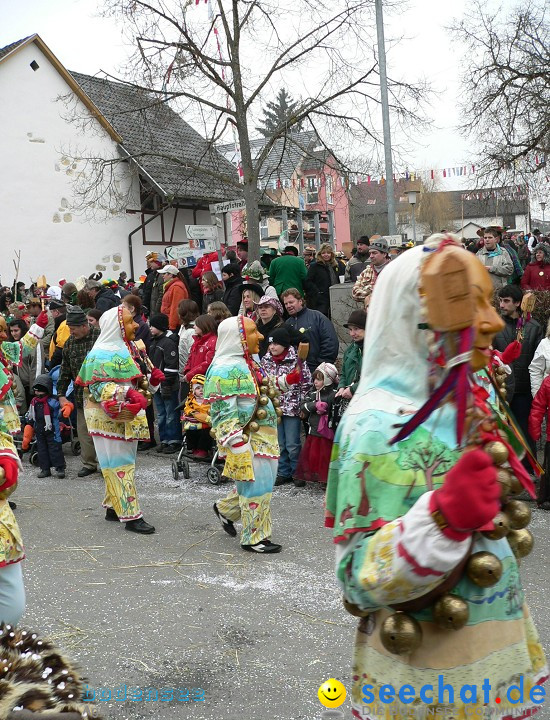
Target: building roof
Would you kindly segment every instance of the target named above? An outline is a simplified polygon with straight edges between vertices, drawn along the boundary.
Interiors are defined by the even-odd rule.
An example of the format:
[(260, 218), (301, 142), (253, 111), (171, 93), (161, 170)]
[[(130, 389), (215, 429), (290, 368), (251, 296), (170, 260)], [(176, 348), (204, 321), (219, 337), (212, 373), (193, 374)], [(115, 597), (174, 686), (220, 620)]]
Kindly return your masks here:
[(212, 202), (234, 199), (240, 195), (239, 189), (224, 183), (223, 177), (234, 181), (238, 180), (235, 168), (197, 132), (166, 104), (162, 94), (144, 90), (132, 86), (71, 71), (71, 75), (122, 137), (120, 145), (122, 152), (132, 158), (161, 195), (180, 199)]
[[(502, 187), (497, 188), (448, 191), (441, 191), (441, 195), (447, 196), (453, 209), (455, 218), (475, 218), (527, 213), (528, 203), (525, 191), (517, 187)], [(386, 185), (382, 185), (376, 182), (364, 182), (350, 186), (350, 203), (359, 214), (366, 215), (387, 214), (387, 206)], [(411, 181), (400, 180), (394, 183), (394, 194), (396, 206), (396, 212), (409, 212), (410, 208), (407, 196), (407, 191)]]
[[(259, 180), (264, 186), (271, 180), (291, 179), (300, 165), (312, 158), (315, 159), (318, 152), (317, 148), (319, 141), (314, 131), (304, 131), (290, 134), (276, 140), (262, 166), (259, 176)], [(219, 151), (231, 162), (236, 166), (236, 152), (234, 144), (226, 144), (217, 147)], [(250, 141), (253, 161), (258, 156), (267, 143), (267, 138), (258, 138)]]
[(15, 50), (26, 43), (32, 36), (27, 36), (27, 37), (10, 44), (0, 49), (0, 60), (2, 59)]

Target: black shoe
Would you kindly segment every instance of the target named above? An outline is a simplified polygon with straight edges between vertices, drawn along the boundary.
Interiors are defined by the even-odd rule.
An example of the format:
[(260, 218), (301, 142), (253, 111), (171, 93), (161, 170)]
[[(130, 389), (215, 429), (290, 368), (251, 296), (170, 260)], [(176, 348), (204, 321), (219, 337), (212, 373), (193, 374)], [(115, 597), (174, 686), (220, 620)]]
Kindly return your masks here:
[(306, 483), (306, 481), (301, 479), (294, 478), (294, 486), (298, 488), (303, 487), (305, 487)]
[(541, 509), (546, 511), (550, 511), (550, 501), (545, 501), (543, 502), (537, 506)]
[(59, 468), (61, 469), (56, 469), (56, 477), (60, 479), (64, 479), (66, 477), (64, 468)]
[(114, 510), (113, 508), (106, 508), (105, 520), (112, 521), (117, 521), (119, 520), (118, 516)]
[(214, 502), (213, 508), (216, 515), (222, 524), (224, 531), (232, 537), (234, 537), (237, 535), (237, 531), (234, 525), (233, 521), (231, 521), (221, 514), (218, 509), (216, 504)]
[(138, 444), (137, 451), (139, 452), (143, 452), (149, 450), (153, 448), (157, 445), (156, 441), (139, 441)]
[(283, 476), (278, 475), (274, 484), (274, 486), (280, 486), (284, 484), (290, 483), (292, 482), (292, 478), (291, 477)]
[(86, 477), (92, 474), (95, 474), (97, 471), (90, 468), (84, 467), (78, 472), (77, 476), (80, 478), (85, 477)]
[(15, 510), (17, 507), (16, 503), (12, 501), (8, 501), (9, 505), (9, 507), (13, 510)]
[(157, 453), (163, 453), (168, 444), (164, 443), (160, 443), (156, 450)]
[(162, 449), (163, 454), (174, 454), (179, 452), (181, 448), (181, 445), (173, 443), (171, 443), (164, 446), (163, 451)]
[(270, 553), (277, 553), (282, 550), (282, 546), (278, 544), (273, 543), (269, 540), (264, 540), (252, 545), (241, 545), (243, 550), (265, 554)]
[(51, 472), (48, 470), (41, 470), (39, 474), (38, 472), (37, 478), (40, 478), (51, 477)]
[(151, 534), (155, 533), (155, 528), (151, 525), (144, 521), (142, 517), (138, 519), (125, 522), (126, 530), (142, 534)]

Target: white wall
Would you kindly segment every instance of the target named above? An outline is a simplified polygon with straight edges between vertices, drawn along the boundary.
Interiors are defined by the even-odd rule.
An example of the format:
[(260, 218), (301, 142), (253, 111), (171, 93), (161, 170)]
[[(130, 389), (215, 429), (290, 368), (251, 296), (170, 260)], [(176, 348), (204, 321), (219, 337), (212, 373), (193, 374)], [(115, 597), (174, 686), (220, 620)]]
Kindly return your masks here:
[[(50, 284), (56, 284), (61, 277), (72, 280), (81, 275), (89, 275), (104, 266), (104, 277), (117, 276), (120, 269), (130, 274), (128, 234), (142, 223), (140, 214), (113, 213), (92, 208), (84, 213), (79, 207), (74, 191), (79, 173), (89, 173), (85, 157), (118, 157), (116, 142), (96, 120), (92, 120), (83, 128), (81, 123), (69, 122), (67, 117), (87, 115), (86, 107), (78, 100), (73, 108), (56, 99), (71, 92), (69, 86), (35, 44), (31, 43), (0, 64), (0, 96), (2, 100), (2, 112), (0, 116), (0, 185), (2, 189), (3, 211), (0, 216), (0, 235), (1, 243), (0, 276), (2, 284), (11, 284), (14, 277), (14, 251), (21, 250), (20, 279), (27, 283), (44, 274)], [(138, 181), (124, 164), (118, 166), (117, 185), (122, 196), (130, 194), (132, 209), (139, 209)], [(142, 244), (142, 234), (139, 230), (132, 238), (135, 276), (144, 272), (146, 251), (163, 248)], [(193, 210), (179, 210), (173, 241), (178, 242), (184, 238), (184, 224), (194, 224)], [(149, 242), (160, 241), (160, 222), (157, 218), (146, 227), (146, 238)], [(171, 209), (165, 213), (165, 239), (169, 239), (174, 215)], [(196, 224), (211, 224), (210, 213), (197, 211)], [(34, 59), (40, 68), (35, 71), (29, 65)], [(107, 197), (102, 202), (109, 207), (112, 199)], [(73, 162), (68, 156), (80, 158)]]

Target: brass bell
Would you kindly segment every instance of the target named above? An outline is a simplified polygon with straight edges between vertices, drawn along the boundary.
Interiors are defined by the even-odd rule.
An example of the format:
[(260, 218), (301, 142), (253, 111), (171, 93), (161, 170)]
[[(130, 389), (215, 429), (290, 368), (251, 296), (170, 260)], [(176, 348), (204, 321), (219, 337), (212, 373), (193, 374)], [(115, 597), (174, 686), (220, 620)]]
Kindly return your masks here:
[(485, 531), (482, 532), (483, 536), (491, 540), (498, 540), (506, 536), (510, 531), (510, 521), (508, 515), (501, 511), (495, 517), (493, 521), (495, 526), (493, 530)]
[(260, 388), (260, 394), (263, 395), (267, 395), (268, 391), (268, 389), (267, 387), (262, 385)]
[(214, 430), (214, 429), (211, 428), (209, 432), (210, 436), (215, 439), (216, 438), (216, 434)]
[(242, 440), (245, 444), (246, 443), (249, 441), (249, 435), (246, 433), (242, 433)]
[(272, 400), (272, 403), (275, 408), (280, 407), (280, 402), (278, 398), (276, 398)]
[(249, 423), (249, 428), (251, 432), (256, 432), (258, 431), (260, 426), (259, 425), (257, 422), (253, 421)]
[(344, 597), (342, 599), (345, 610), (350, 614), (356, 617), (361, 618), (368, 617), (371, 611), (362, 610), (356, 605), (350, 602)]
[(149, 383), (147, 379), (143, 378), (144, 379), (140, 380), (139, 385), (140, 389), (145, 390), (147, 390), (149, 387)]
[(503, 512), (508, 516), (511, 530), (519, 530), (525, 528), (530, 522), (532, 513), (530, 507), (525, 503), (519, 500), (510, 499), (503, 508)]
[(277, 395), (275, 388), (271, 387), (270, 387), (267, 393), (269, 397), (269, 398), (274, 399)]
[(256, 418), (259, 420), (265, 420), (267, 417), (267, 412), (268, 411), (263, 408), (261, 408), (257, 410), (256, 414)]
[(511, 530), (507, 537), (507, 539), (514, 554), (518, 559), (526, 556), (532, 551), (534, 544), (534, 538), (530, 531), (526, 529), (520, 529), (518, 530)]
[(502, 442), (498, 441), (494, 441), (489, 443), (484, 447), (485, 451), (489, 454), (493, 461), (497, 465), (501, 465), (505, 463), (508, 459), (508, 450)]
[(267, 377), (263, 377), (261, 380), (260, 384), (263, 386), (267, 386), (269, 384), (269, 380)]
[(277, 416), (277, 417), (281, 418), (283, 415), (283, 411), (280, 409), (282, 408), (277, 407), (276, 409), (275, 407), (275, 412)]
[(513, 495), (517, 495), (523, 492), (523, 487), (518, 477), (513, 474), (511, 474), (511, 494)]
[(420, 646), (422, 639), (422, 631), (418, 621), (414, 618), (402, 612), (398, 612), (384, 619), (380, 632), (380, 639), (385, 649), (393, 654), (400, 655), (404, 655), (412, 653)]
[(506, 469), (500, 467), (497, 472), (497, 479), (500, 485), (501, 492), (500, 497), (502, 501), (506, 499), (511, 492), (512, 481), (510, 472)]
[(269, 398), (266, 396), (262, 395), (258, 400), (259, 404), (262, 406), (264, 406), (268, 404), (269, 402)]
[(500, 393), (503, 399), (506, 399), (507, 395), (507, 391), (505, 387), (503, 387), (500, 389)]
[(442, 628), (447, 629), (459, 630), (466, 625), (469, 617), (469, 610), (467, 602), (456, 595), (446, 594), (439, 598), (436, 602), (433, 609), (433, 617), (437, 625)]
[(477, 585), (481, 587), (490, 587), (496, 584), (501, 578), (503, 569), (501, 561), (493, 554), (485, 551), (481, 551), (471, 555), (467, 563), (466, 572), (470, 580)]
[(495, 375), (501, 377), (506, 377), (507, 373), (504, 367), (500, 366), (498, 367), (497, 367), (495, 371)]

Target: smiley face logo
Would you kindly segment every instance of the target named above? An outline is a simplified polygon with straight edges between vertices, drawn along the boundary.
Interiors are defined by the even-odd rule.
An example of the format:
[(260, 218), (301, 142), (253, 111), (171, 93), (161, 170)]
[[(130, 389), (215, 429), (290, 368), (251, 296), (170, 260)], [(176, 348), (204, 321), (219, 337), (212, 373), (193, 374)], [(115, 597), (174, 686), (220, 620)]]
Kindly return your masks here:
[(318, 688), (318, 698), (322, 705), (328, 708), (337, 708), (344, 703), (346, 696), (346, 690), (343, 684), (334, 678), (330, 678)]

